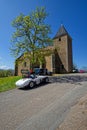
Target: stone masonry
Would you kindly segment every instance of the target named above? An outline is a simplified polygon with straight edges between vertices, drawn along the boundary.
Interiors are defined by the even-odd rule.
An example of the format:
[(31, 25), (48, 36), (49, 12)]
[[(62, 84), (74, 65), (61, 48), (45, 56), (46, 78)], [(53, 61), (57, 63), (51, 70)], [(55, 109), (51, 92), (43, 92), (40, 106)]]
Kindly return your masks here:
[[(46, 63), (45, 61), (45, 66), (48, 70), (49, 71), (53, 72), (54, 73), (68, 73), (72, 72), (73, 65), (72, 54), (72, 39), (68, 33), (63, 25), (61, 25), (57, 33), (53, 39), (53, 46), (51, 46), (51, 49), (53, 49), (53, 53), (49, 56), (46, 56), (45, 59)], [(19, 62), (20, 60), (23, 56), (24, 55), (20, 56), (17, 60), (18, 62), (15, 67), (15, 74), (17, 75), (21, 75), (21, 70), (23, 69), (27, 70), (26, 69), (30, 70), (30, 61), (27, 59), (23, 59), (23, 61), (21, 62)], [(35, 67), (41, 67), (37, 65), (36, 65)]]

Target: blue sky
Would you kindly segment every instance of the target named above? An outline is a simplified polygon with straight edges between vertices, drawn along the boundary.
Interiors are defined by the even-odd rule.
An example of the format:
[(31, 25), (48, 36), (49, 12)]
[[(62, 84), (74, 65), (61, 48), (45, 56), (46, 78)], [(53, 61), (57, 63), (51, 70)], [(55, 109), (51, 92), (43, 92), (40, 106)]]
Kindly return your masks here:
[(51, 25), (52, 35), (51, 33), (51, 37), (52, 39), (58, 30), (61, 24), (63, 24), (68, 32), (71, 36), (73, 40), (73, 59), (74, 63), (79, 67), (77, 68), (83, 68), (81, 67), (86, 66), (87, 68), (87, 0), (13, 0), (0, 0), (0, 68), (6, 68), (4, 69), (10, 68), (14, 68), (14, 61), (15, 61), (14, 57), (11, 56), (9, 48), (10, 48), (11, 42), (10, 42), (13, 31), (14, 33), (14, 29), (11, 25), (11, 23), (15, 17), (16, 17), (21, 13), (25, 14), (26, 15), (30, 13), (32, 11), (36, 9), (36, 7), (38, 7), (45, 6), (46, 8), (47, 13), (49, 13), (49, 15), (46, 20), (49, 25)]

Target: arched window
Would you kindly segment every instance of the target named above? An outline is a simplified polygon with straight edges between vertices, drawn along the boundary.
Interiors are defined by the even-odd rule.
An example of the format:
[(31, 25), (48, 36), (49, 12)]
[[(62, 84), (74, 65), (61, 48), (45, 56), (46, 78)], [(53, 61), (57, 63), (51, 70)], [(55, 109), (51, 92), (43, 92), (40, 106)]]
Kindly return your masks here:
[(60, 41), (61, 41), (61, 38), (57, 39)]
[(24, 67), (28, 66), (27, 65), (27, 62), (24, 62)]

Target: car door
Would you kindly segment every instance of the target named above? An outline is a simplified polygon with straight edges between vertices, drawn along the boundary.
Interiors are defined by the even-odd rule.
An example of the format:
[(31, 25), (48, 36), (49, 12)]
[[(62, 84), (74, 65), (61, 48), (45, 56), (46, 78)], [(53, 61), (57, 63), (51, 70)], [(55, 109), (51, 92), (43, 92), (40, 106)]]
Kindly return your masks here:
[(35, 78), (35, 81), (37, 85), (41, 83), (40, 79), (37, 75)]

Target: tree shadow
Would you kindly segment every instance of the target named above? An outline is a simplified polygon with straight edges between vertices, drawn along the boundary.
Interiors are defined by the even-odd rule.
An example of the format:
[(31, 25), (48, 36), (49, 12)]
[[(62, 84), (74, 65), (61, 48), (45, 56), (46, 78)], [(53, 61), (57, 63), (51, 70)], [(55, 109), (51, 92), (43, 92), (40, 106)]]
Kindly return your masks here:
[(81, 82), (87, 81), (87, 76), (53, 76), (55, 77), (50, 77), (50, 83), (58, 83), (56, 82), (62, 83), (66, 83), (77, 84), (81, 84)]
[(38, 85), (36, 85), (32, 88), (28, 88), (30, 87), (28, 86), (21, 88), (17, 88), (20, 90), (24, 90), (25, 91), (39, 88), (40, 87), (44, 87), (48, 84), (57, 83), (69, 83), (77, 85), (81, 85), (81, 82), (87, 81), (87, 76), (72, 76), (68, 75), (70, 76), (55, 76), (49, 77), (49, 82), (47, 83), (42, 83)]

